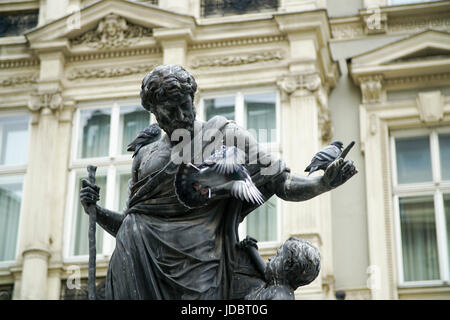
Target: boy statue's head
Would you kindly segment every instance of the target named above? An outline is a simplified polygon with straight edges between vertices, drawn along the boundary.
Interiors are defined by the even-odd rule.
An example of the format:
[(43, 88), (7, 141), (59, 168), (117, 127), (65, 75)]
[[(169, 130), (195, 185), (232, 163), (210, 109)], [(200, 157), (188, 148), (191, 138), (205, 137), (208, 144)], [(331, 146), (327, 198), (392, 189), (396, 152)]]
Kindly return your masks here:
[(276, 257), (268, 260), (265, 275), (266, 283), (278, 285), (289, 285), (294, 290), (301, 286), (309, 284), (318, 276), (320, 269), (320, 254), (317, 248), (307, 241), (296, 237), (290, 237), (277, 251)]

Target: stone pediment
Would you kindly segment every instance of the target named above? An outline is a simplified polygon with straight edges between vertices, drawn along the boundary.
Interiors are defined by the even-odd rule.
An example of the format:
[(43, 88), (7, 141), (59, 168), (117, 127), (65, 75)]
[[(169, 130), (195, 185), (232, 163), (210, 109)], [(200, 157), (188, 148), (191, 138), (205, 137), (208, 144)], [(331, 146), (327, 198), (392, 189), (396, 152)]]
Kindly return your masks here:
[(190, 28), (195, 26), (195, 20), (192, 16), (180, 14), (164, 10), (154, 6), (125, 0), (103, 0), (95, 3), (78, 11), (28, 31), (25, 35), (31, 44), (47, 43), (56, 41), (67, 40), (73, 45), (85, 45), (92, 48), (105, 48), (113, 46), (123, 46), (132, 45), (133, 39), (145, 37), (151, 37), (153, 29), (176, 28)]
[(375, 66), (388, 65), (414, 61), (420, 61), (450, 58), (450, 33), (438, 31), (429, 30), (386, 45), (358, 56), (352, 58), (352, 64), (354, 67), (359, 66)]
[(428, 30), (388, 44), (371, 51), (352, 58), (349, 67), (352, 78), (357, 85), (368, 86), (372, 88), (374, 92), (382, 92), (374, 89), (383, 87), (391, 89), (404, 89), (416, 87), (425, 83), (428, 86), (440, 86), (450, 84), (450, 33), (432, 30)]

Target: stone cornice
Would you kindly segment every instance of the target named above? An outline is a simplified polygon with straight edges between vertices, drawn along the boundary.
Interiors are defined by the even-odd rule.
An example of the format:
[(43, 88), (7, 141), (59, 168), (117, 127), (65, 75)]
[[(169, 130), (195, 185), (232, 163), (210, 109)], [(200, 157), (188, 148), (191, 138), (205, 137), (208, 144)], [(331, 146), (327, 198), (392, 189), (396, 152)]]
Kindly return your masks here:
[(151, 48), (141, 48), (135, 49), (131, 48), (125, 50), (115, 51), (93, 52), (82, 54), (73, 55), (67, 58), (68, 63), (87, 61), (91, 60), (106, 59), (110, 59), (124, 57), (146, 55), (160, 55), (162, 51), (161, 47), (153, 47)]
[(40, 60), (36, 58), (32, 58), (30, 59), (18, 59), (4, 60), (0, 60), (0, 69), (16, 68), (31, 67), (39, 66), (40, 62)]
[(201, 42), (191, 44), (188, 46), (189, 50), (201, 50), (206, 49), (227, 47), (242, 46), (260, 44), (276, 42), (286, 41), (287, 37), (284, 35), (274, 35), (272, 36), (264, 36), (247, 38), (229, 39), (219, 40), (215, 41)]
[(316, 35), (316, 39), (318, 43), (319, 47), (326, 47), (331, 36), (330, 33), (330, 28), (326, 10), (321, 9), (313, 11), (303, 12), (283, 13), (274, 15), (274, 18), (278, 25), (279, 30), (284, 34), (297, 34), (308, 31), (313, 31)]
[(386, 80), (386, 87), (390, 89), (399, 89), (412, 86), (417, 87), (423, 86), (425, 83), (427, 86), (446, 85), (450, 85), (450, 72), (445, 73), (439, 73), (419, 75), (415, 75), (393, 78)]
[(354, 16), (348, 17), (330, 18), (332, 41), (341, 41), (365, 38), (369, 35), (378, 34), (396, 35), (417, 33), (429, 29), (444, 31), (450, 30), (450, 2), (442, 1), (434, 3), (412, 4), (408, 6), (396, 6), (382, 7), (378, 9), (369, 9), (361, 10), (359, 14)]

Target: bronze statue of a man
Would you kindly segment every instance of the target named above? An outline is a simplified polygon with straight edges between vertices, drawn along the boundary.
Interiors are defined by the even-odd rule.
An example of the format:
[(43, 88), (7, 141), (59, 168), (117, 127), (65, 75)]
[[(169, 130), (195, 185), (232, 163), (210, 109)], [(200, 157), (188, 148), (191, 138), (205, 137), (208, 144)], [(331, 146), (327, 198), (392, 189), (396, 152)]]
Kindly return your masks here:
[[(274, 194), (287, 201), (305, 201), (341, 185), (357, 172), (352, 162), (338, 159), (329, 166), (321, 177), (306, 177), (291, 173), (282, 160), (277, 160), (261, 150), (249, 132), (223, 117), (217, 116), (206, 122), (196, 121), (193, 101), (197, 86), (193, 77), (179, 65), (165, 65), (154, 68), (143, 80), (140, 95), (143, 107), (154, 114), (159, 126), (166, 134), (142, 134), (142, 139), (132, 165), (132, 175), (129, 185), (129, 199), (124, 213), (117, 213), (96, 205), (97, 223), (116, 238), (116, 246), (109, 265), (105, 289), (106, 299), (243, 299), (250, 291), (264, 283), (264, 276), (254, 267), (246, 251), (238, 245), (237, 226), (250, 213), (259, 205), (222, 194), (216, 198), (212, 196), (204, 206), (190, 209), (180, 202), (175, 191), (174, 181), (180, 164), (174, 161), (173, 152), (181, 142), (172, 137), (180, 129), (187, 131), (193, 137), (192, 142), (201, 141), (199, 149), (193, 148), (192, 159), (211, 147), (212, 141), (205, 133), (215, 130), (223, 136), (221, 143), (235, 145), (237, 141), (246, 141), (241, 147), (246, 155), (256, 154), (258, 161), (248, 162), (246, 166), (252, 180), (266, 200)], [(84, 180), (80, 196), (84, 207), (94, 204), (99, 200), (98, 187)], [(263, 171), (269, 167), (276, 169)]]

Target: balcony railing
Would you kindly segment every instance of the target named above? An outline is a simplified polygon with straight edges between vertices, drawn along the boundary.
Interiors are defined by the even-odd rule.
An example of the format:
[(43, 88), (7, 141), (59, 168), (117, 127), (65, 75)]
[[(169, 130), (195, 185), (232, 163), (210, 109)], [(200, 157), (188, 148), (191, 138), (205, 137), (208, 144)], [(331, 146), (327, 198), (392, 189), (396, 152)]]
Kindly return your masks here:
[(278, 0), (201, 0), (201, 16), (204, 17), (218, 16), (237, 15), (249, 13), (253, 13), (271, 11), (276, 11), (278, 7)]

